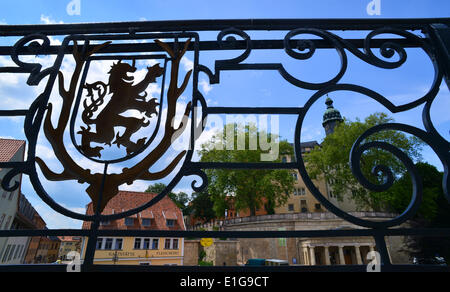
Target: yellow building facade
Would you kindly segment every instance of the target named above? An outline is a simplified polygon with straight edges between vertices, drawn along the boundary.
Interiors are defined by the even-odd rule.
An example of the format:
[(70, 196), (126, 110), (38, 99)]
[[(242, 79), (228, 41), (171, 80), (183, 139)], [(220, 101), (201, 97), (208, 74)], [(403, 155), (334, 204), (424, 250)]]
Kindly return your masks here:
[[(96, 243), (96, 250), (94, 258), (94, 264), (116, 265), (155, 265), (159, 266), (176, 265), (183, 265), (184, 247), (184, 238), (161, 238), (139, 237), (99, 237)], [(101, 230), (163, 230), (183, 231), (186, 230), (184, 223), (182, 212), (170, 198), (167, 196), (156, 204), (140, 213), (133, 216), (110, 222), (103, 222), (100, 227)], [(157, 194), (124, 191), (120, 191), (119, 194), (110, 201), (102, 213), (104, 215), (116, 214), (142, 205), (154, 198)], [(88, 242), (88, 238), (83, 238), (81, 257), (82, 260), (85, 256), (86, 250)], [(86, 221), (83, 225), (83, 229), (90, 229), (90, 223)], [(87, 208), (87, 214), (92, 214), (92, 203)]]
[[(133, 237), (117, 238), (110, 237), (108, 238), (99, 238), (97, 242), (97, 246), (94, 260), (94, 264), (99, 264), (112, 265), (116, 264), (127, 265), (156, 265), (160, 266), (169, 265), (183, 265), (184, 245), (184, 238), (137, 238)], [(84, 258), (84, 254), (88, 240), (84, 240), (82, 258)]]

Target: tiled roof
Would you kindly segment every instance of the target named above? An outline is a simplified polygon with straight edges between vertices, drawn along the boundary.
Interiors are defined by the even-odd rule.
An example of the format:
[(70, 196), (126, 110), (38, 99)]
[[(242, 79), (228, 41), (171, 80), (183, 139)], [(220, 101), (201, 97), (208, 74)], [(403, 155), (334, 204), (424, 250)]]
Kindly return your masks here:
[[(306, 142), (301, 142), (300, 145), (302, 153), (306, 152), (308, 148), (315, 148), (316, 146), (320, 146), (320, 144), (316, 141), (308, 141)], [(294, 143), (290, 143), (291, 146), (294, 147), (295, 147)]]
[(7, 162), (11, 160), (11, 159), (16, 153), (25, 143), (25, 141), (21, 140), (17, 140), (0, 138), (0, 162)]
[(59, 240), (62, 242), (74, 242), (81, 241), (81, 237), (73, 236), (58, 236)]
[[(106, 225), (102, 224), (100, 229), (141, 230), (185, 230), (182, 212), (168, 196), (166, 196), (154, 205), (138, 214), (139, 215), (128, 217), (134, 219), (134, 226), (125, 226), (125, 219), (116, 220)], [(119, 194), (109, 201), (102, 214), (105, 215), (117, 214), (143, 205), (147, 203), (157, 196), (158, 194), (141, 192), (119, 191)], [(172, 227), (168, 227), (167, 224), (166, 219), (172, 219), (176, 220), (176, 224)], [(86, 215), (92, 215), (93, 211), (92, 202), (87, 207)], [(142, 223), (143, 219), (151, 219), (151, 226), (143, 226)], [(91, 222), (84, 222), (83, 229), (89, 229)]]

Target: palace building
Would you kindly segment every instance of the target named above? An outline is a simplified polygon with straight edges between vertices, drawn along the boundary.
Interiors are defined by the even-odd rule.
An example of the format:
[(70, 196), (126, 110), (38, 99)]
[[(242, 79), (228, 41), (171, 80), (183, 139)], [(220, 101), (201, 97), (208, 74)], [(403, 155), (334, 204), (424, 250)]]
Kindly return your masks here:
[[(247, 211), (228, 210), (227, 215), (224, 219), (220, 219), (210, 223), (189, 227), (193, 230), (204, 228), (209, 230), (219, 228), (223, 231), (293, 231), (358, 229), (362, 228), (341, 219), (324, 208), (308, 189), (298, 171), (292, 174), (295, 179), (294, 193), (290, 194), (286, 203), (275, 208), (275, 214), (270, 215), (262, 209), (252, 218)], [(241, 238), (237, 240), (236, 257), (238, 263), (243, 264), (250, 258), (274, 258), (288, 261), (292, 265), (359, 265), (368, 263), (367, 255), (371, 252), (377, 250), (376, 243), (372, 237), (331, 238), (272, 238), (250, 239)], [(338, 208), (358, 218), (374, 221), (385, 221), (394, 219), (396, 214), (384, 212), (374, 212), (368, 208), (368, 210), (359, 210), (349, 195), (340, 200), (333, 193), (329, 183), (323, 178), (318, 177), (313, 183), (326, 198)], [(404, 249), (403, 237), (391, 237), (386, 239), (390, 258), (395, 263), (409, 263), (409, 258)], [(334, 108), (332, 99), (328, 97), (326, 101), (327, 108), (323, 117), (323, 125), (326, 135), (332, 134), (335, 128), (343, 119), (339, 111)], [(301, 153), (307, 153), (316, 147), (320, 147), (319, 143), (315, 141), (301, 143)], [(282, 162), (292, 162), (293, 157), (285, 156)]]
[[(184, 238), (153, 238), (127, 237), (123, 238), (119, 237), (106, 237), (104, 238), (98, 238), (94, 260), (94, 264), (123, 265), (183, 265), (184, 247)], [(184, 223), (182, 211), (176, 205), (167, 195), (162, 199), (151, 207), (133, 216), (109, 222), (102, 222), (99, 229), (124, 230), (186, 230)], [(107, 205), (102, 213), (104, 215), (110, 215), (120, 213), (140, 206), (152, 200), (157, 194), (141, 192), (120, 191)], [(83, 237), (81, 256), (83, 260), (86, 251), (87, 239)], [(93, 215), (93, 207), (91, 202), (87, 207), (86, 215)], [(90, 222), (83, 223), (83, 229), (90, 229)]]

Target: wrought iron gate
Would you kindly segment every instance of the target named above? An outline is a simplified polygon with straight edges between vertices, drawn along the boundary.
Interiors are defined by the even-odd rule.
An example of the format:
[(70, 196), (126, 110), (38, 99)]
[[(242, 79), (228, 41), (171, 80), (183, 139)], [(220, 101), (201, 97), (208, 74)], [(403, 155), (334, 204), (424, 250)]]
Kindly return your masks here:
[[(398, 130), (418, 137), (431, 147), (444, 165), (443, 187), (446, 197), (450, 202), (449, 183), (450, 144), (434, 128), (429, 111), (444, 79), (450, 87), (450, 19), (310, 20), (285, 19), (261, 20), (214, 20), (81, 24), (26, 25), (0, 26), (0, 37), (20, 38), (13, 46), (0, 46), (0, 56), (9, 56), (16, 65), (0, 68), (0, 73), (28, 73), (28, 86), (36, 86), (48, 77), (44, 91), (35, 99), (30, 108), (0, 111), (0, 116), (23, 117), (25, 134), (29, 145), (26, 161), (0, 163), (0, 168), (11, 169), (1, 184), (3, 189), (11, 191), (19, 186), (10, 184), (12, 178), (20, 173), (29, 176), (35, 190), (42, 200), (57, 212), (74, 219), (92, 222), (90, 230), (0, 230), (0, 237), (41, 236), (80, 236), (89, 238), (83, 271), (333, 271), (366, 271), (366, 266), (290, 267), (204, 267), (105, 266), (93, 265), (96, 239), (104, 236), (139, 237), (285, 238), (366, 236), (374, 238), (382, 260), (382, 271), (449, 271), (446, 267), (393, 265), (390, 261), (385, 240), (385, 236), (450, 236), (450, 229), (412, 229), (396, 228), (416, 215), (421, 199), (421, 181), (411, 160), (394, 146), (383, 142), (362, 143), (366, 137), (383, 130)], [(324, 207), (342, 219), (364, 228), (355, 230), (242, 232), (99, 230), (100, 222), (121, 219), (138, 213), (155, 204), (170, 192), (184, 176), (200, 176), (202, 183), (193, 182), (192, 187), (195, 191), (202, 191), (208, 184), (204, 169), (298, 169), (309, 190)], [(408, 210), (390, 221), (374, 222), (355, 217), (331, 204), (316, 187), (307, 173), (301, 151), (301, 130), (306, 114), (315, 101), (328, 93), (343, 90), (360, 93), (377, 101), (393, 113), (404, 112), (424, 104), (422, 119), (425, 130), (403, 124), (393, 123), (375, 127), (366, 132), (355, 142), (350, 158), (352, 171), (362, 185), (371, 190), (385, 190), (392, 185), (392, 175), (386, 167), (379, 168), (388, 178), (383, 185), (373, 185), (363, 175), (358, 163), (363, 152), (372, 147), (386, 150), (401, 160), (413, 178), (414, 189), (413, 198)], [(298, 116), (294, 141), (296, 162), (286, 163), (202, 163), (192, 161), (196, 133), (201, 133), (205, 125), (191, 122), (189, 147), (183, 151), (161, 172), (153, 173), (148, 170), (166, 151), (174, 137), (184, 131), (191, 121), (203, 120), (212, 114), (273, 114)], [(165, 123), (163, 140), (135, 166), (118, 174), (108, 173), (108, 166), (131, 159), (142, 153), (155, 140), (156, 132), (146, 140), (131, 142), (128, 137), (137, 129), (148, 126), (135, 120), (123, 121), (122, 125), (128, 130), (120, 137), (115, 137), (127, 150), (126, 156), (102, 159), (101, 149), (90, 146), (90, 142), (99, 141), (110, 143), (112, 138), (105, 133), (91, 132), (92, 109), (103, 104), (94, 95), (103, 96), (108, 89), (106, 83), (85, 84), (90, 65), (100, 60), (116, 60), (111, 76), (116, 72), (126, 79), (137, 61), (144, 60), (158, 64), (148, 68), (146, 77), (147, 85), (158, 77), (171, 79), (166, 98), (163, 88), (160, 99), (142, 104), (142, 90), (135, 89), (135, 99), (126, 104), (111, 106), (111, 112), (117, 111), (116, 107), (134, 107), (149, 116), (157, 115), (156, 124)], [(210, 84), (220, 83), (221, 72), (234, 70), (270, 70), (278, 72), (287, 82), (297, 87), (315, 91), (303, 107), (215, 107), (209, 105), (198, 89), (199, 73), (207, 74)], [(424, 96), (398, 107), (378, 93), (357, 84), (340, 83), (348, 68), (348, 53), (369, 64), (386, 70), (401, 67), (408, 57), (404, 48), (420, 48), (428, 55), (434, 66), (434, 80), (430, 89)], [(245, 62), (253, 50), (283, 50), (295, 60), (308, 60), (318, 49), (332, 49), (337, 51), (341, 64), (339, 72), (328, 81), (317, 83), (303, 81), (291, 75), (281, 63), (251, 63)], [(147, 204), (119, 214), (101, 215), (101, 211), (111, 197), (117, 193), (118, 186), (138, 179), (153, 180), (163, 178), (179, 164), (183, 165), (167, 188)], [(88, 193), (94, 203), (96, 214), (91, 216), (73, 212), (56, 203), (49, 195), (38, 179), (37, 165), (49, 181), (75, 180), (89, 184)], [(51, 171), (42, 159), (36, 156), (37, 137), (42, 129), (65, 170), (59, 174)], [(66, 149), (63, 136), (68, 125), (75, 149), (87, 158), (104, 166), (104, 173), (91, 174), (90, 170), (81, 168), (70, 156)], [(213, 69), (202, 65), (202, 52), (227, 51), (243, 51), (237, 58), (216, 61)], [(53, 108), (48, 101), (57, 80), (59, 84), (58, 92), (64, 102), (56, 128), (52, 125), (51, 116)], [(65, 271), (66, 267), (57, 265), (25, 266), (0, 266), (0, 271)], [(187, 50), (194, 53), (193, 71), (182, 78), (182, 85), (178, 84), (178, 70), (181, 59)], [(69, 88), (64, 87), (65, 76), (59, 71), (66, 55), (72, 55), (76, 62)], [(192, 100), (182, 111), (185, 115), (177, 116), (177, 100), (185, 90), (192, 75)], [(55, 59), (52, 66), (45, 68), (40, 64), (25, 62), (23, 57), (28, 55), (53, 55)], [(80, 106), (85, 107), (82, 115), (87, 127), (83, 128), (81, 143), (75, 136), (75, 117)], [(276, 31), (286, 36), (282, 39), (252, 39), (251, 33), (256, 31)], [(364, 39), (344, 39), (332, 31), (370, 31)], [(92, 98), (91, 104), (81, 104), (79, 86), (84, 86)], [(217, 40), (200, 40), (202, 32), (217, 33)], [(397, 61), (387, 61), (378, 57), (371, 51), (378, 47), (384, 59), (391, 59), (396, 53), (399, 57)], [(156, 111), (167, 103), (167, 117), (164, 122)], [(51, 44), (51, 36), (65, 37), (61, 44)], [(175, 129), (170, 121), (179, 117), (183, 122)], [(397, 37), (385, 39), (376, 37), (389, 33)], [(314, 35), (312, 39), (297, 39), (303, 35)], [(113, 90), (119, 95), (126, 85)], [(417, 36), (413, 31), (420, 31), (424, 37)], [(97, 128), (106, 125), (97, 120)], [(133, 61), (132, 66), (122, 60)], [(165, 75), (170, 67), (170, 76)], [(69, 120), (73, 107), (75, 111)]]

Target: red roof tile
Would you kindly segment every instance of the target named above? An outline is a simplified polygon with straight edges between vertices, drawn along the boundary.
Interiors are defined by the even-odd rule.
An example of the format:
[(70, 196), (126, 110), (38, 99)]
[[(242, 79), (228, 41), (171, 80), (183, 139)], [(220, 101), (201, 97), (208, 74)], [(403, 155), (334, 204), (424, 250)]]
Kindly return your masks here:
[(152, 211), (147, 209), (148, 210), (145, 210), (140, 213), (140, 217), (146, 219), (153, 219), (155, 218), (153, 213)]
[(165, 219), (172, 220), (176, 220), (177, 218), (177, 214), (175, 212), (167, 211), (163, 211), (163, 216), (164, 214)]
[(21, 140), (17, 140), (0, 138), (0, 162), (7, 162), (11, 160), (11, 159), (17, 152), (25, 143), (25, 141)]
[[(134, 218), (134, 226), (125, 226), (125, 219), (122, 219), (111, 222), (107, 225), (102, 224), (99, 229), (114, 229), (125, 230), (129, 229), (154, 230), (185, 230), (182, 212), (170, 198), (166, 196), (157, 203), (149, 208), (130, 218)], [(157, 196), (158, 194), (141, 192), (119, 191), (118, 195), (111, 200), (110, 200), (102, 213), (104, 215), (109, 215), (113, 214), (113, 209), (115, 214), (141, 206), (147, 203)], [(88, 203), (86, 215), (93, 215), (93, 210), (92, 203)], [(166, 220), (168, 219), (172, 219), (176, 220), (176, 224), (172, 227), (168, 227)], [(151, 226), (142, 226), (142, 219), (151, 219)], [(89, 229), (91, 222), (84, 222), (82, 229)]]
[(61, 240), (60, 241), (64, 242), (68, 242), (81, 241), (81, 237), (75, 236), (59, 236), (57, 237)]

